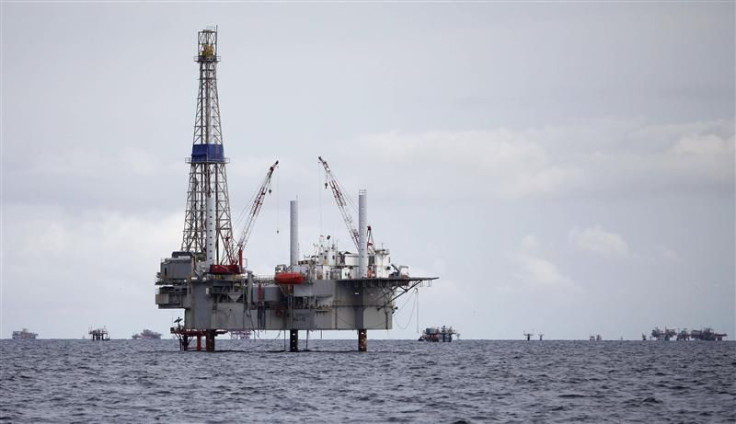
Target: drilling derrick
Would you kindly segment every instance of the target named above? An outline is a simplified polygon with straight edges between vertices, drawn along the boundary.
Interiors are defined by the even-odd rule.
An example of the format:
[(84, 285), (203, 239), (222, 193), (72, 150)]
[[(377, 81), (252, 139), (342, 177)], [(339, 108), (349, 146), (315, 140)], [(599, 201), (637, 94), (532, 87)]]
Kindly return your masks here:
[(199, 261), (204, 260), (207, 266), (218, 265), (233, 257), (232, 230), (225, 165), (228, 161), (224, 156), (216, 74), (219, 57), (217, 53), (217, 30), (208, 28), (198, 33), (198, 50), (195, 60), (199, 65), (199, 86), (191, 157), (186, 160), (190, 164), (189, 185), (181, 251), (193, 253)]

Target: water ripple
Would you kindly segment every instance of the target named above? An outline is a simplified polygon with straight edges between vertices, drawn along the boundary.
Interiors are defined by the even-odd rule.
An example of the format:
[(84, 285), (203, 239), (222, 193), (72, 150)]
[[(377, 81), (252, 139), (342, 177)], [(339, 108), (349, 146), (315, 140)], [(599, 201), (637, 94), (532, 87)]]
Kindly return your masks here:
[(282, 341), (218, 341), (218, 353), (179, 352), (174, 341), (112, 341), (98, 344), (90, 341), (44, 340), (24, 344), (3, 339), (0, 343), (0, 422), (296, 422), (433, 422), (456, 423), (495, 422), (736, 422), (735, 343), (670, 342), (567, 342), (461, 341), (448, 344), (429, 344), (410, 341), (371, 341), (368, 354), (355, 353), (355, 341), (310, 341), (310, 352), (284, 353)]

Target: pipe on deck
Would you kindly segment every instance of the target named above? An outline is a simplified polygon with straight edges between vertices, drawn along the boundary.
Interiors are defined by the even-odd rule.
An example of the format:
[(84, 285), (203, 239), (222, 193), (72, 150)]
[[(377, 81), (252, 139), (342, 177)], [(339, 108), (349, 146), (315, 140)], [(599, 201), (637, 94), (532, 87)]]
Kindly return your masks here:
[(290, 264), (292, 269), (298, 265), (298, 201), (293, 199), (290, 203)]
[(361, 190), (359, 194), (359, 241), (358, 252), (359, 256), (358, 269), (358, 278), (367, 278), (368, 265), (367, 242), (367, 193), (365, 190)]

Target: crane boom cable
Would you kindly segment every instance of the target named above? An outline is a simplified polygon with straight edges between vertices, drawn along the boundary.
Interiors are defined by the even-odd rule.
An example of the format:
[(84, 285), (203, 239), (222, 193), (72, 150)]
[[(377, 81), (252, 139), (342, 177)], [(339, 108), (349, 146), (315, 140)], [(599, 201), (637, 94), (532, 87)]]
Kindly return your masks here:
[[(240, 237), (235, 246), (239, 252), (238, 253), (243, 251), (245, 246), (254, 227), (254, 224), (263, 205), (266, 194), (271, 193), (271, 181), (274, 171), (278, 167), (278, 159), (269, 169), (262, 183), (259, 188), (251, 198), (249, 211), (245, 225)], [(230, 258), (231, 263), (235, 264), (239, 262), (239, 258), (235, 257), (235, 250), (234, 248)]]
[(270, 193), (271, 179), (274, 171), (278, 165), (278, 160), (269, 169), (266, 176), (257, 193), (251, 207), (246, 226), (238, 242), (238, 247), (243, 248), (247, 242), (256, 219), (263, 205), (263, 202), (266, 194)]
[(348, 204), (342, 188), (330, 169), (326, 161), (320, 157), (317, 158), (324, 168), (326, 175), (325, 188), (329, 187), (331, 190), (334, 198), (343, 218), (345, 224), (356, 248), (359, 250), (359, 236), (358, 231), (355, 227), (352, 217), (346, 207)]
[(239, 214), (235, 222), (234, 226), (239, 228), (244, 227), (244, 221), (247, 215), (247, 212), (251, 209), (254, 202), (259, 192), (260, 191), (256, 191), (249, 197), (248, 201)]
[[(325, 188), (330, 188), (337, 204), (349, 233), (357, 250), (360, 251), (360, 239), (359, 232), (347, 207), (350, 206), (356, 213), (358, 209), (353, 200), (348, 196), (347, 198), (343, 193), (346, 191), (335, 177), (326, 161), (320, 155), (318, 159), (325, 171), (326, 175)], [(367, 245), (367, 250), (369, 254), (374, 253), (373, 239), (371, 226), (368, 224)]]

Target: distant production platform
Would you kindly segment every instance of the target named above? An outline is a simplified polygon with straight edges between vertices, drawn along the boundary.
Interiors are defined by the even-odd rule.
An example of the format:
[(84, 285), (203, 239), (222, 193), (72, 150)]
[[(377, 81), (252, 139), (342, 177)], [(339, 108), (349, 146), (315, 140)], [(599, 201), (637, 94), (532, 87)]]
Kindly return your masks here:
[(371, 228), (367, 222), (367, 193), (359, 192), (358, 227), (354, 225), (350, 209), (354, 204), (333, 174), (325, 160), (318, 158), (325, 171), (325, 187), (331, 190), (357, 252), (341, 251), (329, 239), (321, 238), (314, 252), (300, 259), (298, 248), (298, 202), (290, 201), (290, 263), (276, 266), (274, 276), (256, 276), (244, 267), (243, 256), (248, 239), (267, 193), (271, 191), (271, 178), (279, 162), (272, 165), (253, 199), (242, 234), (236, 240), (233, 236), (225, 165), (229, 162), (224, 155), (217, 88), (216, 69), (219, 62), (216, 27), (198, 32), (198, 50), (195, 59), (199, 66), (199, 85), (192, 151), (187, 161), (190, 165), (185, 223), (181, 248), (162, 261), (155, 281), (158, 288), (155, 301), (160, 309), (184, 309), (184, 317), (170, 331), (179, 337), (181, 349), (186, 350), (196, 337), (198, 351), (204, 338), (206, 351), (215, 351), (215, 337), (219, 334), (260, 330), (290, 331), (290, 351), (298, 351), (298, 330), (357, 330), (359, 351), (367, 351), (367, 329), (391, 329), (395, 308), (394, 301), (400, 296), (437, 277), (410, 277), (407, 267), (392, 263), (389, 250), (374, 247)]

